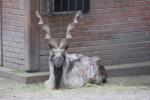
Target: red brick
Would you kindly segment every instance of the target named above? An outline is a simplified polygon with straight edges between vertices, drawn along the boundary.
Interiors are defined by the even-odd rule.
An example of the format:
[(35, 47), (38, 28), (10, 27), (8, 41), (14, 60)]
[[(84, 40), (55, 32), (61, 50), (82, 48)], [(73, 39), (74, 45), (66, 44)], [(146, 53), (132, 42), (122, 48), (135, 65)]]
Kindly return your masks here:
[(3, 44), (4, 50), (3, 54), (4, 62), (3, 61), (4, 66), (11, 68), (14, 68), (25, 69), (23, 68), (24, 64), (24, 0), (2, 0), (2, 11), (3, 9), (2, 18), (2, 22), (3, 40)]

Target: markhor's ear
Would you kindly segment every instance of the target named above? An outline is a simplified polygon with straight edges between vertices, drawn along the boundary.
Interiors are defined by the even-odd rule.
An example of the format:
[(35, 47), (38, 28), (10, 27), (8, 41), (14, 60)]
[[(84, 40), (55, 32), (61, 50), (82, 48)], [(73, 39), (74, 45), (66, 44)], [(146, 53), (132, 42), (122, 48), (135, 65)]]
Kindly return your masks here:
[(66, 45), (64, 49), (67, 50), (68, 50), (69, 46), (70, 45)]
[(49, 44), (48, 45), (50, 49), (50, 50), (56, 47), (52, 46), (54, 45)]

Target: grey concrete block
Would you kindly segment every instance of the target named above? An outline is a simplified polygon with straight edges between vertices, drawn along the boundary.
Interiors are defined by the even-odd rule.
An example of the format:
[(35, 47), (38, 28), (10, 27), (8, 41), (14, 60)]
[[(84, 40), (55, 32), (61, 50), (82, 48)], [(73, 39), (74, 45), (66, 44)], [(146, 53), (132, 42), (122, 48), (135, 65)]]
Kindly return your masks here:
[(140, 63), (135, 63), (118, 65), (106, 66), (106, 68), (108, 72), (108, 78), (110, 75), (110, 77), (125, 76), (139, 75), (150, 74), (150, 62), (142, 62)]

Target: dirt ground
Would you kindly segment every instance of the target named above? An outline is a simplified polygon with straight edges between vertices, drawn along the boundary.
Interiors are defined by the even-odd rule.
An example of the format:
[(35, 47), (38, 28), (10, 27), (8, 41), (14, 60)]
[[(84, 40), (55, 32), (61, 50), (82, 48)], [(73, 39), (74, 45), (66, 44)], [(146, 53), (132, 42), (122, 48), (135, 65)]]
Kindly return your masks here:
[(104, 85), (99, 86), (88, 84), (85, 87), (76, 89), (55, 90), (52, 91), (45, 88), (42, 83), (39, 83), (27, 85), (15, 82), (11, 80), (3, 79), (5, 78), (0, 78), (0, 100), (150, 100), (150, 75), (145, 75), (143, 76), (137, 76), (121, 77), (117, 77), (109, 78), (107, 83)]

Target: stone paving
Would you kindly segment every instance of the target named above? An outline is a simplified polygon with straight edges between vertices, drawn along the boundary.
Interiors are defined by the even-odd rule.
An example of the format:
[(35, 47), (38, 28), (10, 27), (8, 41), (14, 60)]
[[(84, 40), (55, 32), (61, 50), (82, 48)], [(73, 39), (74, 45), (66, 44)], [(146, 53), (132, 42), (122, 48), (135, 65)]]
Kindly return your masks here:
[(0, 78), (0, 100), (150, 100), (150, 75), (146, 75), (142, 76), (137, 76), (121, 77), (117, 77), (109, 78), (107, 84), (99, 86), (88, 84), (85, 87), (76, 89), (54, 90), (52, 91), (45, 88), (42, 83), (27, 85), (19, 83), (9, 80), (2, 78)]

